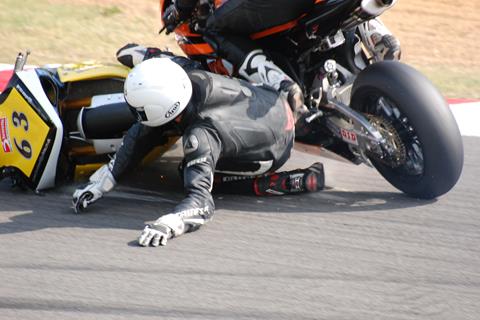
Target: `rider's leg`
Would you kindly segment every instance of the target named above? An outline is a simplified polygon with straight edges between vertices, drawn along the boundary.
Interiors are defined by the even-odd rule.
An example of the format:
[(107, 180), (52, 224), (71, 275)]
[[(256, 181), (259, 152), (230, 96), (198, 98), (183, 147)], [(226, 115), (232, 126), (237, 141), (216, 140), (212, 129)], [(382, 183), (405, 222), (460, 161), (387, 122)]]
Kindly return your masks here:
[(275, 1), (265, 0), (230, 0), (217, 9), (207, 22), (205, 37), (208, 42), (213, 45), (217, 52), (237, 67), (240, 75), (252, 82), (265, 84), (285, 93), (289, 103), (296, 115), (305, 112), (303, 94), (299, 85), (261, 51), (253, 41), (249, 39), (250, 34), (264, 30), (290, 21), (298, 17), (313, 5), (314, 0), (279, 0)]
[(391, 60), (399, 60), (401, 55), (401, 49), (399, 41), (383, 23), (379, 17), (368, 21), (362, 24), (358, 28), (358, 32), (369, 53), (374, 61)]
[(251, 176), (231, 175), (217, 174), (215, 177), (214, 191), (220, 193), (232, 193), (251, 194), (259, 196), (278, 195), (284, 195), (319, 191), (324, 189), (325, 183), (323, 165), (320, 163), (315, 163), (307, 168), (268, 174), (260, 176)]
[(303, 92), (299, 85), (272, 61), (265, 54), (262, 50), (258, 49), (249, 52), (245, 57), (238, 70), (239, 74), (251, 82), (258, 83), (262, 83), (271, 86), (277, 91), (284, 92), (296, 119), (298, 119), (299, 115), (307, 111), (305, 110)]
[(305, 112), (304, 99), (300, 86), (270, 59), (265, 54), (261, 49), (257, 49), (254, 42), (247, 38), (234, 35), (225, 35), (222, 33), (208, 31), (205, 36), (206, 41), (210, 43), (220, 55), (226, 59), (238, 68), (238, 73), (247, 80), (252, 83), (259, 83), (267, 85), (279, 91), (284, 93), (296, 117)]
[(255, 0), (229, 0), (217, 8), (208, 22), (209, 25), (225, 32), (240, 35), (250, 36), (251, 34), (284, 24), (298, 18), (312, 8), (315, 0)]

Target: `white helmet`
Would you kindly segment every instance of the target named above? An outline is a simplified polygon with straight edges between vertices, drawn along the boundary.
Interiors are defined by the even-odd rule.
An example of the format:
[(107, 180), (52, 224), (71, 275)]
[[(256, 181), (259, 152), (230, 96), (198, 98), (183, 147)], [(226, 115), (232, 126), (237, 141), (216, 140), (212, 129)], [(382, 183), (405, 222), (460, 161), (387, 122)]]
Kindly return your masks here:
[(127, 103), (135, 109), (143, 124), (153, 127), (162, 125), (176, 118), (185, 108), (190, 100), (192, 93), (192, 86), (191, 82), (183, 68), (168, 58), (152, 58), (137, 65), (130, 71), (124, 85), (124, 93)]

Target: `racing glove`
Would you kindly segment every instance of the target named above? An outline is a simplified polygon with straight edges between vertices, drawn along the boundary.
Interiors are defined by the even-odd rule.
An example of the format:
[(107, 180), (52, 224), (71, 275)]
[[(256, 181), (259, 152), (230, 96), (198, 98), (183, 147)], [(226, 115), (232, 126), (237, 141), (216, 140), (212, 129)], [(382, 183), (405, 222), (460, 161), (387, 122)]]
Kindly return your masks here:
[(166, 33), (167, 35), (175, 30), (175, 29), (180, 22), (181, 21), (180, 16), (181, 16), (175, 4), (173, 4), (166, 8), (163, 16), (163, 20), (165, 27)]
[(164, 246), (167, 244), (167, 240), (185, 233), (185, 224), (180, 214), (168, 214), (161, 217), (151, 224), (147, 224), (139, 237), (138, 241), (139, 245), (146, 247), (150, 245), (156, 247), (160, 245)]
[(135, 43), (129, 43), (118, 50), (116, 54), (117, 60), (122, 64), (128, 67), (132, 68), (136, 65), (143, 61), (156, 57), (174, 57), (173, 53), (167, 51), (163, 51), (157, 48), (150, 47), (146, 47), (139, 45)]
[(83, 211), (90, 205), (102, 198), (104, 193), (111, 191), (115, 186), (116, 182), (112, 174), (110, 166), (114, 165), (112, 160), (109, 164), (105, 164), (100, 168), (91, 176), (87, 185), (82, 187), (78, 189), (74, 192), (72, 201), (75, 213), (79, 213)]

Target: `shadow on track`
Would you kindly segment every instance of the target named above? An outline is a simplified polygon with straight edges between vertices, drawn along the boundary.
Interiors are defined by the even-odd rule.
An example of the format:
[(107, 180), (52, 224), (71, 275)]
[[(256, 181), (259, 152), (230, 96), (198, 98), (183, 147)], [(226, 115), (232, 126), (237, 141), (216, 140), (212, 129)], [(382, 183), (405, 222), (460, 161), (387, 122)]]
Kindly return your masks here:
[[(47, 228), (102, 228), (109, 229), (114, 228), (139, 230), (144, 227), (144, 222), (154, 220), (159, 216), (168, 213), (182, 197), (181, 191), (167, 188), (158, 192), (149, 190), (121, 188), (92, 206), (85, 214), (74, 214), (69, 202), (71, 198), (68, 194), (55, 192), (47, 194), (43, 197), (10, 191), (10, 201), (1, 205), (0, 216), (8, 215), (7, 221), (0, 224), (0, 234), (18, 233), (39, 230)], [(432, 203), (436, 200), (427, 201), (410, 198), (400, 193), (386, 192), (351, 192), (331, 189), (317, 193), (278, 197), (259, 197), (240, 195), (230, 195), (215, 194), (215, 200), (218, 214), (229, 215), (222, 210), (258, 213), (266, 212), (272, 213), (311, 214), (331, 214), (340, 213), (354, 214), (358, 212), (375, 211), (379, 214), (388, 215), (391, 209), (420, 207)]]

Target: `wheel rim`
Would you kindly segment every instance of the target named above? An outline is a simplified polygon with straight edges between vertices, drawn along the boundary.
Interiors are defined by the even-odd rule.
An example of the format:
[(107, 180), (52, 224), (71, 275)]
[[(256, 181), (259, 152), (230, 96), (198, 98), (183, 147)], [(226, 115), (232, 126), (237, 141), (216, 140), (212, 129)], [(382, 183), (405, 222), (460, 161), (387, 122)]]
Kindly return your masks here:
[[(377, 128), (387, 140), (387, 147), (392, 151), (396, 154), (395, 161), (392, 161), (392, 156), (389, 159), (381, 158), (374, 154), (368, 156), (373, 160), (394, 169), (399, 175), (420, 176), (424, 173), (424, 162), (423, 149), (419, 138), (415, 130), (409, 121), (407, 116), (401, 112), (394, 102), (387, 97), (378, 95), (368, 97), (364, 109), (367, 114), (372, 115), (375, 119), (379, 119), (382, 124), (379, 128), (377, 124)], [(386, 136), (386, 133), (393, 129), (395, 131)], [(404, 153), (399, 160), (399, 153)], [(392, 134), (399, 138), (392, 138)]]

